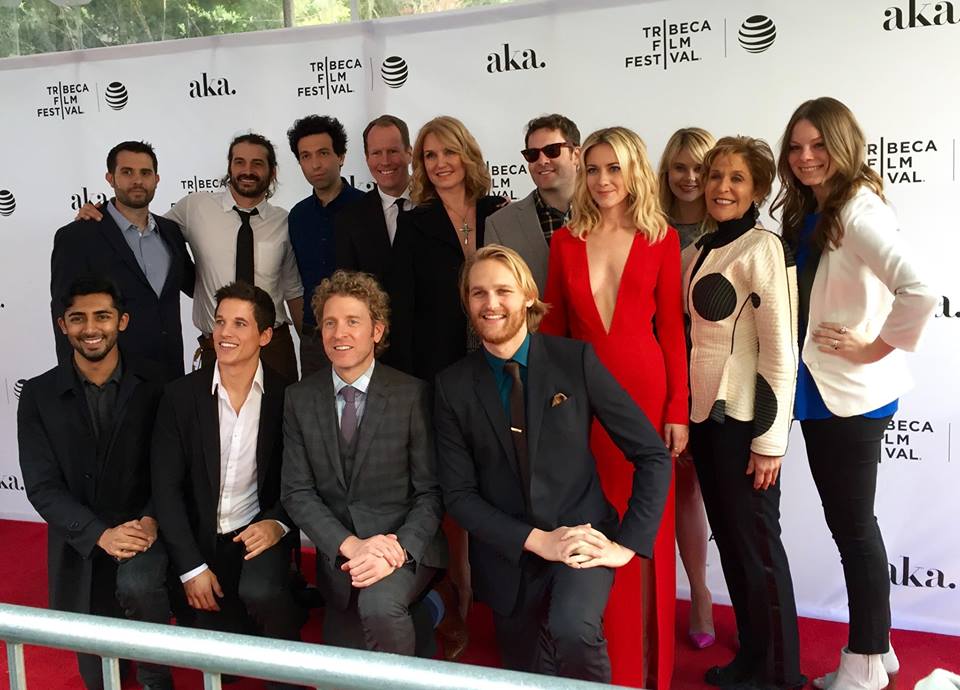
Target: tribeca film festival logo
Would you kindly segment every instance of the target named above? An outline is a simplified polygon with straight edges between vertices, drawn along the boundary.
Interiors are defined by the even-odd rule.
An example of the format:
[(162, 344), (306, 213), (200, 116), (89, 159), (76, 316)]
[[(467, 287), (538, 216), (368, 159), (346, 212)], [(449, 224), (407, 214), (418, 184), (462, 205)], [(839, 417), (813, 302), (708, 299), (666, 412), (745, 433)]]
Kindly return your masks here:
[(909, 0), (905, 10), (897, 6), (888, 7), (884, 12), (883, 29), (887, 31), (910, 29), (937, 26), (955, 25), (960, 23), (960, 7), (956, 7), (953, 2), (948, 1), (934, 2), (918, 2), (914, 0)]
[(629, 68), (656, 67), (666, 70), (669, 65), (701, 61), (702, 57), (696, 50), (700, 37), (713, 31), (708, 19), (680, 22), (669, 22), (665, 19), (658, 24), (640, 27), (643, 38), (647, 41), (646, 46), (648, 52), (644, 54), (627, 56), (624, 67)]
[(772, 46), (776, 38), (776, 27), (772, 19), (763, 15), (754, 15), (742, 22), (738, 35), (738, 42), (744, 50), (750, 53), (762, 53)]
[(227, 96), (236, 95), (236, 90), (231, 87), (226, 77), (210, 77), (207, 72), (202, 72), (200, 79), (189, 81), (189, 97), (194, 99), (210, 97)]
[(0, 216), (7, 217), (12, 215), (16, 209), (16, 201), (14, 195), (10, 190), (4, 189), (0, 189)]
[(221, 190), (224, 186), (223, 178), (219, 177), (201, 177), (193, 174), (192, 178), (180, 179), (181, 188), (189, 193), (201, 191), (210, 192), (215, 192)]
[(355, 78), (359, 78), (356, 73), (363, 68), (359, 58), (332, 59), (326, 56), (321, 60), (308, 63), (311, 75), (316, 80), (317, 84), (297, 87), (297, 97), (310, 97), (321, 96), (328, 100), (337, 95), (350, 94), (355, 92), (353, 86)]
[[(934, 457), (946, 457), (948, 462), (950, 457), (949, 438), (949, 430), (946, 438), (937, 433), (932, 423), (928, 420), (904, 419), (897, 418), (890, 420), (885, 431), (882, 445), (881, 462), (890, 461), (902, 461), (919, 462), (923, 460), (925, 456)], [(947, 447), (943, 448), (945, 442)]]
[(519, 198), (513, 184), (519, 179), (529, 180), (527, 167), (520, 163), (505, 163), (499, 162), (493, 163), (488, 160), (486, 166), (491, 178), (491, 194), (503, 197), (515, 202)]
[(394, 55), (389, 57), (384, 60), (381, 66), (381, 76), (384, 83), (390, 88), (397, 89), (405, 84), (409, 76), (409, 66), (402, 57)]
[(897, 140), (881, 137), (878, 141), (867, 144), (867, 164), (878, 172), (885, 182), (896, 184), (924, 183), (926, 179), (918, 171), (939, 152), (939, 148), (933, 139)]
[(546, 62), (538, 58), (534, 49), (528, 48), (513, 50), (508, 43), (504, 43), (498, 50), (490, 53), (486, 56), (487, 61), (486, 70), (489, 74), (529, 70), (542, 69), (548, 66)]
[(956, 590), (957, 584), (949, 579), (942, 570), (924, 565), (912, 565), (909, 556), (902, 556), (899, 564), (889, 563), (890, 575), (890, 581), (892, 585), (897, 586), (925, 588), (934, 588)]
[[(93, 83), (93, 90), (87, 82), (67, 83), (58, 81), (56, 84), (46, 85), (45, 88), (50, 101), (36, 109), (38, 118), (58, 118), (63, 120), (69, 117), (74, 117), (86, 115), (90, 107), (91, 98), (99, 111), (99, 84)], [(129, 101), (129, 93), (124, 84), (118, 81), (113, 81), (108, 84), (103, 93), (103, 102), (112, 110), (119, 111), (126, 107)]]

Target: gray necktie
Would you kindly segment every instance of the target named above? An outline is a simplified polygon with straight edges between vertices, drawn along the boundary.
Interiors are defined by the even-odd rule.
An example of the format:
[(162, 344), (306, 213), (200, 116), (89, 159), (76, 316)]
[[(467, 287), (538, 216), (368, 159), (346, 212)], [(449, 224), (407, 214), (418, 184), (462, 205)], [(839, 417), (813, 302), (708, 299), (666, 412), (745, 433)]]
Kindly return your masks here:
[(358, 425), (357, 414), (356, 399), (357, 389), (349, 385), (342, 388), (339, 393), (345, 401), (345, 404), (341, 416), (340, 429), (341, 435), (347, 444), (351, 442), (355, 434)]

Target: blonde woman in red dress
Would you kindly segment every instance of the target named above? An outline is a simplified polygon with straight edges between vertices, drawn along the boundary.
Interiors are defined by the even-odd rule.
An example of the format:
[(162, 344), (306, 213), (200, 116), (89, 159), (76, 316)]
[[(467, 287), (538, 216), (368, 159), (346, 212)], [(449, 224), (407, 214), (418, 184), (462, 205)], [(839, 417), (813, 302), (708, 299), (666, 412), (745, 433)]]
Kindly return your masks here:
[[(659, 206), (657, 180), (641, 138), (627, 128), (613, 127), (594, 132), (584, 143), (569, 227), (557, 231), (552, 238), (545, 300), (552, 306), (540, 330), (590, 342), (605, 365), (642, 408), (674, 456), (685, 450), (688, 432), (688, 385), (681, 291), (679, 238)], [(615, 684), (669, 690), (673, 666), (675, 591), (674, 500), (672, 485), (651, 561), (638, 558), (618, 571), (604, 619)], [(633, 470), (603, 429), (595, 424), (590, 441), (606, 496), (622, 515), (630, 494)]]

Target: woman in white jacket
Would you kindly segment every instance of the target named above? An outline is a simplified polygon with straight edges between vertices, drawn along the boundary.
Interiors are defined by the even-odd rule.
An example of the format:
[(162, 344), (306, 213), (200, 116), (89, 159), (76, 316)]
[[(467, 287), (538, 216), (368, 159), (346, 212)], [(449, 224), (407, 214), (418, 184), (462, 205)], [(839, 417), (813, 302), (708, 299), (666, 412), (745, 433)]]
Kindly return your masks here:
[(880, 690), (900, 667), (889, 641), (890, 617), (887, 555), (873, 508), (883, 432), (898, 406), (898, 398), (912, 384), (901, 351), (913, 351), (938, 302), (913, 264), (905, 256), (897, 221), (882, 195), (882, 180), (865, 162), (865, 137), (849, 108), (835, 99), (824, 97), (804, 102), (790, 118), (781, 145), (777, 170), (783, 187), (773, 207), (782, 211), (783, 237), (795, 252), (798, 273), (800, 361), (794, 412), (802, 427), (811, 471), (822, 501), (826, 521), (840, 552), (848, 597), (850, 627), (847, 647), (842, 649), (839, 670), (815, 681), (816, 686), (833, 690)]

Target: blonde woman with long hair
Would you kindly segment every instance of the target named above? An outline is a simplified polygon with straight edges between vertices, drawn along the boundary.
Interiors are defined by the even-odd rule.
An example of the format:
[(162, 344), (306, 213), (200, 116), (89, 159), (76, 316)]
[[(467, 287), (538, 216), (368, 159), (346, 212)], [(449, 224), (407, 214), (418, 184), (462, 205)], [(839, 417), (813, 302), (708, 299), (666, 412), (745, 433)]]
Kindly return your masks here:
[(791, 116), (783, 137), (778, 165), (782, 187), (774, 207), (782, 210), (783, 235), (797, 256), (800, 314), (800, 358), (794, 413), (803, 431), (810, 468), (821, 498), (825, 519), (841, 555), (849, 605), (849, 641), (841, 652), (838, 672), (814, 680), (815, 686), (832, 690), (881, 690), (900, 666), (889, 640), (890, 621), (888, 562), (874, 507), (882, 435), (898, 406), (898, 397), (911, 386), (902, 351), (913, 351), (938, 302), (907, 254), (897, 220), (884, 199), (881, 177), (865, 163), (866, 138), (849, 108), (833, 98), (822, 97), (803, 103)]
[[(545, 299), (551, 306), (540, 330), (546, 333), (568, 336), (592, 343), (600, 359), (635, 400), (661, 435), (673, 456), (682, 452), (687, 444), (688, 402), (686, 354), (680, 286), (680, 255), (678, 233), (670, 227), (660, 205), (657, 178), (648, 159), (642, 139), (628, 128), (612, 127), (592, 133), (582, 145), (582, 163), (574, 193), (570, 226), (553, 234)], [(672, 487), (651, 562), (635, 559), (619, 571), (604, 617), (615, 684), (669, 690), (674, 652), (675, 566), (673, 491)], [(627, 511), (634, 473), (605, 431), (595, 423), (590, 439), (605, 495), (622, 515)]]
[[(705, 231), (706, 205), (704, 197), (703, 159), (715, 143), (715, 138), (706, 130), (696, 127), (688, 127), (676, 131), (669, 139), (661, 157), (658, 172), (661, 205), (679, 236), (681, 252), (681, 271), (685, 271), (696, 249), (695, 243)], [(707, 545), (709, 530), (696, 474), (688, 450), (678, 456), (676, 479), (676, 541), (690, 586), (691, 607), (687, 634), (694, 647), (701, 649), (711, 646), (716, 640), (712, 611), (712, 597), (706, 582)]]

